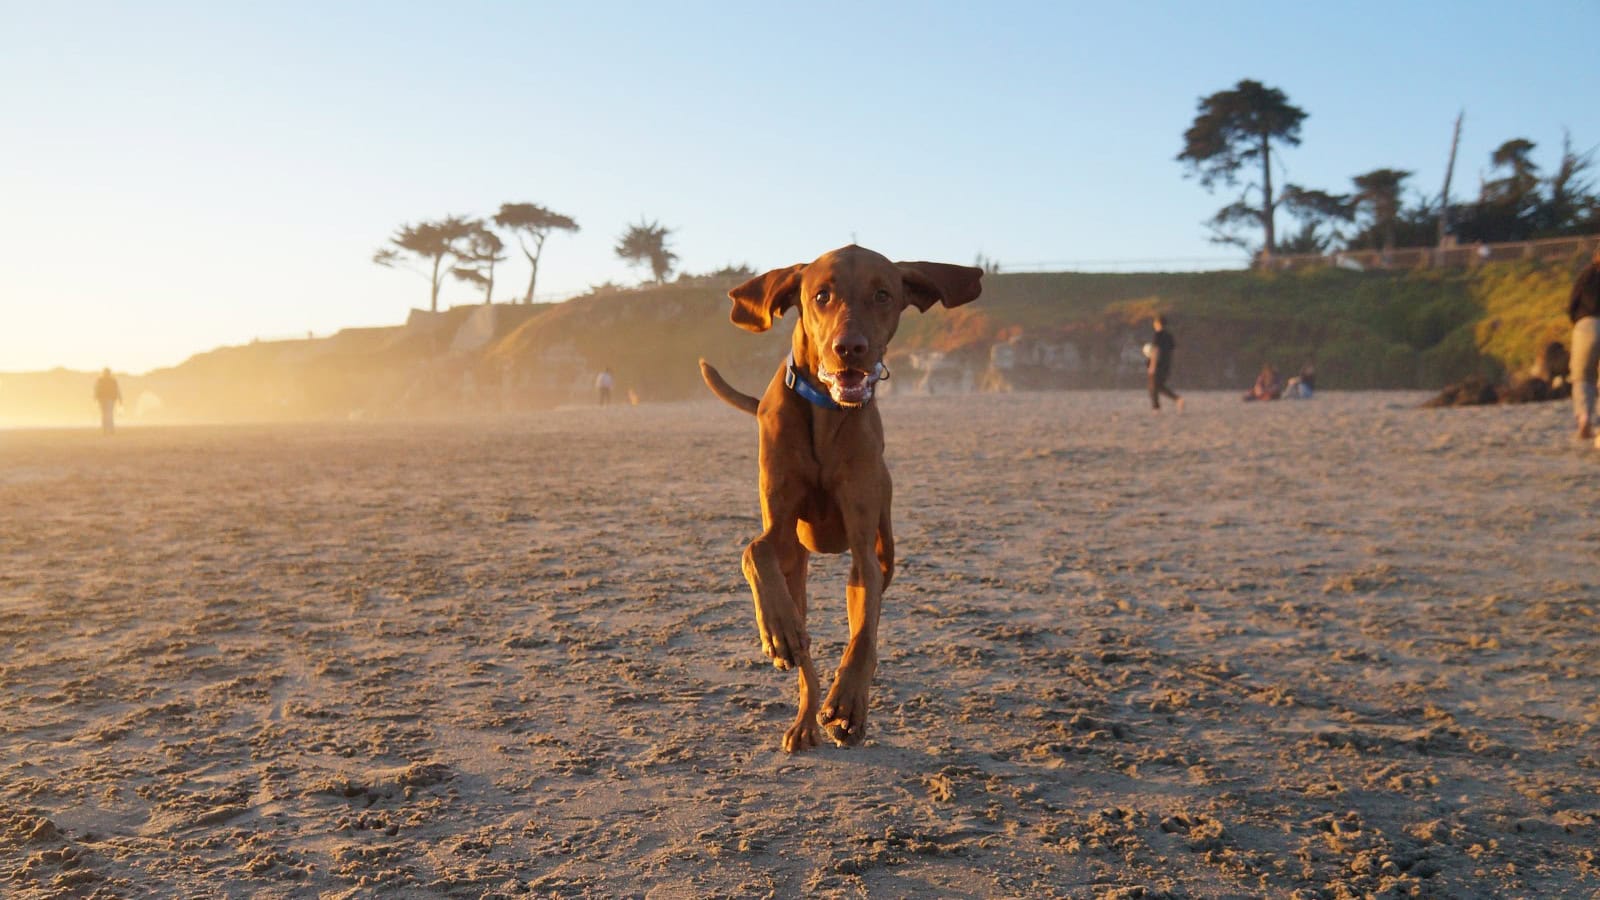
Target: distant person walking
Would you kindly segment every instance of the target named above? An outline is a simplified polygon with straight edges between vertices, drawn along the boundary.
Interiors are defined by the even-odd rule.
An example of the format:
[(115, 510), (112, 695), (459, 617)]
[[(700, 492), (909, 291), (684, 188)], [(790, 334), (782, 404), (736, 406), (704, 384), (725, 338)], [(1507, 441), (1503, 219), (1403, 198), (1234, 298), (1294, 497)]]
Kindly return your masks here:
[(123, 402), (117, 380), (113, 376), (107, 367), (96, 381), (94, 388), (94, 396), (100, 407), (102, 432), (107, 435), (113, 434), (115, 429), (114, 420), (115, 407)]
[(1160, 398), (1163, 394), (1175, 401), (1176, 407), (1181, 413), (1184, 400), (1167, 386), (1167, 382), (1171, 372), (1175, 342), (1171, 334), (1166, 328), (1165, 317), (1158, 313), (1152, 321), (1153, 335), (1149, 343), (1151, 348), (1147, 367), (1149, 395), (1153, 411), (1160, 411)]
[(1597, 391), (1597, 374), (1600, 370), (1600, 249), (1596, 249), (1590, 262), (1576, 279), (1570, 296), (1568, 314), (1573, 324), (1571, 340), (1570, 376), (1574, 382), (1572, 396), (1577, 423), (1577, 434), (1580, 439), (1591, 440), (1595, 437), (1595, 415)]
[(597, 392), (599, 405), (603, 407), (609, 405), (615, 380), (608, 366), (597, 376), (595, 384)]

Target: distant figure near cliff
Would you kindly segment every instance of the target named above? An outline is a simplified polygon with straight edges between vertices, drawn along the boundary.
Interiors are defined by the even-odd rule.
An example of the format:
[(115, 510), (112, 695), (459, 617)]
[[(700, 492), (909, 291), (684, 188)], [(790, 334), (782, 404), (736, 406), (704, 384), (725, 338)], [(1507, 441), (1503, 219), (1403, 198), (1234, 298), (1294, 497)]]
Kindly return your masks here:
[(597, 376), (595, 384), (598, 396), (598, 402), (600, 406), (606, 406), (610, 403), (614, 380), (611, 370), (607, 367)]
[(1174, 400), (1178, 411), (1183, 411), (1183, 400), (1167, 384), (1171, 372), (1173, 355), (1176, 344), (1170, 332), (1166, 330), (1165, 317), (1158, 313), (1152, 320), (1153, 335), (1148, 343), (1148, 361), (1147, 368), (1149, 395), (1152, 408), (1156, 413), (1160, 411), (1160, 397), (1164, 395)]
[(109, 435), (114, 433), (114, 408), (122, 403), (122, 398), (117, 380), (113, 376), (107, 367), (97, 380), (94, 387), (94, 396), (101, 409), (101, 422), (103, 434)]

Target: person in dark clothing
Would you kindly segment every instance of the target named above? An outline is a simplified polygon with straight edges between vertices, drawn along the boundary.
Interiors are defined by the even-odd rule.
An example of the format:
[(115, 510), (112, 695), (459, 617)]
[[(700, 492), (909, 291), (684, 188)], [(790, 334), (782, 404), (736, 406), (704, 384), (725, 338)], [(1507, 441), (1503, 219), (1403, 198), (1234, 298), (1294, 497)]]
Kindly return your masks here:
[(1596, 249), (1590, 262), (1575, 280), (1569, 300), (1568, 316), (1573, 323), (1570, 356), (1570, 371), (1573, 384), (1572, 397), (1577, 424), (1577, 434), (1580, 439), (1591, 440), (1595, 438), (1594, 418), (1597, 393), (1597, 376), (1600, 372), (1600, 249)]
[(114, 433), (114, 415), (115, 407), (123, 402), (118, 383), (107, 367), (96, 381), (94, 389), (94, 396), (101, 410), (102, 416), (102, 433), (109, 435)]
[(1183, 408), (1183, 399), (1168, 387), (1167, 382), (1171, 372), (1175, 341), (1166, 327), (1165, 319), (1160, 313), (1153, 318), (1153, 335), (1149, 343), (1151, 350), (1148, 361), (1148, 384), (1151, 403), (1153, 411), (1160, 411), (1160, 398), (1163, 394), (1175, 401), (1177, 409), (1181, 412)]

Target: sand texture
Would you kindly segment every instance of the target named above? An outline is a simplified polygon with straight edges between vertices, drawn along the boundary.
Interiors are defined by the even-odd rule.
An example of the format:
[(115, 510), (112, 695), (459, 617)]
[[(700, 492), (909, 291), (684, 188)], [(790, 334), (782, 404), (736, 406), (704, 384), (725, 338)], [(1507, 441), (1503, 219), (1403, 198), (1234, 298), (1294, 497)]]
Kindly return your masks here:
[[(1139, 392), (891, 397), (884, 402), (901, 564), (885, 599), (882, 654), (866, 745), (786, 757), (778, 745), (794, 709), (794, 679), (762, 661), (738, 555), (758, 530), (754, 420), (717, 403), (563, 411), (493, 421), (205, 428), (0, 433), (0, 894), (7, 896), (360, 897), (1130, 897), (1593, 896), (1600, 891), (1600, 526), (1593, 511), (1600, 454), (1571, 442), (1565, 404), (1419, 411), (1424, 394), (1330, 393), (1308, 403), (1242, 404), (1232, 394), (1194, 394), (1185, 415), (1150, 415)], [(827, 682), (846, 636), (843, 561), (824, 557), (812, 569), (814, 651)]]

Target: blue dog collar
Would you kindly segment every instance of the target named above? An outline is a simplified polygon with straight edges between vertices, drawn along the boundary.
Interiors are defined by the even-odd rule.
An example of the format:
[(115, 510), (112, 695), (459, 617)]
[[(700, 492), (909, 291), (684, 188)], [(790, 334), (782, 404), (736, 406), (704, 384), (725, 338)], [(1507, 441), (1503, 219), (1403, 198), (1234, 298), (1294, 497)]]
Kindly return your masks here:
[(807, 401), (823, 409), (840, 410), (844, 408), (833, 400), (830, 394), (818, 388), (796, 370), (794, 357), (792, 350), (786, 364), (784, 379), (785, 385)]

